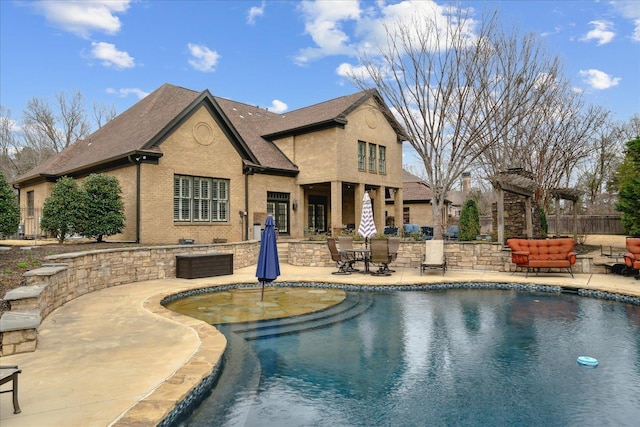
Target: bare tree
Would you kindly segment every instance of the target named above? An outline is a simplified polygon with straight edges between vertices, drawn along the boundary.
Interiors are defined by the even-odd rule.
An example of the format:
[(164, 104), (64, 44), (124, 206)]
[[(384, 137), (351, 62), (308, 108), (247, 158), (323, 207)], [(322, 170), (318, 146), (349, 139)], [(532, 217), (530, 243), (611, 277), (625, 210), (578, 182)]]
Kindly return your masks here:
[(11, 111), (0, 105), (0, 169), (9, 183), (19, 173), (14, 158), (18, 146), (14, 132), (15, 123), (11, 116)]
[(74, 142), (87, 136), (90, 132), (90, 126), (86, 119), (83, 94), (75, 90), (69, 97), (63, 91), (55, 95), (58, 111), (56, 115), (46, 100), (34, 98), (29, 101), (24, 112), (24, 124), (23, 128), (26, 145), (41, 149), (48, 149), (56, 153), (67, 147)]
[[(442, 220), (446, 193), (453, 188), (463, 172), (469, 170), (483, 152), (500, 138), (510, 122), (499, 119), (502, 114), (513, 116), (522, 102), (512, 92), (519, 81), (502, 79), (497, 72), (501, 67), (497, 40), (504, 43), (495, 13), (484, 15), (480, 21), (472, 20), (465, 10), (452, 8), (443, 14), (434, 9), (433, 14), (415, 16), (412, 20), (387, 24), (385, 28), (385, 42), (374, 51), (360, 53), (360, 61), (366, 71), (360, 74), (352, 73), (349, 77), (361, 88), (375, 87), (388, 103), (405, 128), (410, 144), (422, 159), (426, 172), (425, 180), (434, 193), (432, 205), (436, 239), (442, 236)], [(526, 75), (520, 76), (522, 86), (535, 84), (526, 79)], [(529, 62), (523, 61), (522, 69)]]
[(627, 122), (624, 122), (621, 126), (621, 137), (623, 143), (634, 139), (640, 136), (640, 113), (636, 113), (630, 117)]
[(93, 117), (98, 127), (101, 128), (104, 124), (113, 119), (116, 115), (116, 110), (114, 105), (107, 106), (104, 102), (99, 103), (95, 102), (93, 104)]
[[(532, 173), (539, 190), (535, 195), (537, 203), (548, 205), (550, 198), (550, 189), (570, 185), (576, 177), (577, 167), (590, 157), (599, 127), (605, 123), (609, 113), (601, 108), (585, 105), (584, 97), (574, 89), (564, 72), (559, 60), (545, 51), (536, 35), (520, 36), (516, 30), (498, 35), (492, 41), (497, 67), (486, 72), (499, 80), (504, 99), (504, 108), (496, 112), (492, 111), (485, 114), (492, 123), (489, 139), (492, 143), (482, 153), (480, 165), (489, 178), (511, 167), (522, 167)], [(488, 105), (494, 101), (489, 98)]]
[(597, 130), (597, 135), (591, 140), (591, 154), (579, 167), (581, 173), (578, 179), (578, 185), (586, 191), (585, 199), (587, 211), (591, 213), (615, 213), (615, 199), (605, 191), (606, 185), (613, 177), (623, 158), (623, 126), (609, 121)]
[(551, 198), (550, 190), (559, 187), (570, 187), (577, 171), (578, 165), (582, 164), (591, 155), (593, 139), (597, 137), (598, 129), (606, 122), (609, 112), (600, 107), (592, 106), (585, 106), (582, 95), (574, 91), (568, 82), (562, 87), (557, 87), (555, 96), (547, 98), (532, 112), (531, 119), (521, 133), (523, 138), (531, 148), (519, 157), (521, 165), (529, 165), (539, 189), (536, 201), (543, 206), (548, 206)]
[[(549, 99), (556, 88), (555, 80), (561, 72), (559, 61), (543, 50), (537, 37), (531, 33), (521, 36), (515, 28), (511, 33), (501, 33), (491, 40), (492, 53), (496, 58), (493, 68), (485, 70), (487, 80), (493, 78), (498, 81), (497, 86), (504, 99), (503, 108), (496, 111), (487, 111), (483, 113), (489, 122), (489, 132), (487, 136), (490, 142), (482, 153), (480, 165), (489, 179), (511, 167), (521, 166), (525, 157), (532, 157), (535, 148), (525, 137), (526, 130), (534, 125), (535, 109)], [(486, 105), (490, 107), (496, 94), (487, 92)]]

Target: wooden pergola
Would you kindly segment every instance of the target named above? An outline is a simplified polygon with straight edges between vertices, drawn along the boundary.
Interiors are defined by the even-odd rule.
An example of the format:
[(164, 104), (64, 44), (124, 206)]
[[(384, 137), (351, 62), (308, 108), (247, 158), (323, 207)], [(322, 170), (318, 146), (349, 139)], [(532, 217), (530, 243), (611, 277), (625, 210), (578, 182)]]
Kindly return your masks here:
[(536, 182), (524, 176), (513, 173), (500, 173), (491, 180), (493, 185), (497, 191), (497, 221), (498, 233), (497, 240), (504, 245), (505, 241), (504, 201), (504, 193), (507, 192), (517, 194), (525, 197), (525, 214), (526, 234), (528, 238), (533, 238), (533, 226), (531, 213), (532, 207), (532, 199), (537, 188)]

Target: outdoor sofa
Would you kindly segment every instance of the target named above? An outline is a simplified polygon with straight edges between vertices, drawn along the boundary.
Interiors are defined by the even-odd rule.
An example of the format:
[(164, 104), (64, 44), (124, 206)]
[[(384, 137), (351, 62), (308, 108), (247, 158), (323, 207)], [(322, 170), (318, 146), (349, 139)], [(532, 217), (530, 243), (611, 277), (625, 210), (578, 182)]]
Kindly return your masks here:
[(640, 270), (640, 237), (626, 237), (626, 252), (624, 256), (625, 264), (628, 269), (635, 270)]
[(536, 270), (536, 274), (541, 268), (554, 268), (567, 269), (573, 278), (571, 266), (576, 263), (576, 258), (577, 254), (573, 251), (574, 243), (573, 239), (569, 238), (536, 239), (513, 238), (506, 241), (511, 250), (511, 261), (516, 265), (516, 269), (526, 269), (526, 278), (530, 270)]

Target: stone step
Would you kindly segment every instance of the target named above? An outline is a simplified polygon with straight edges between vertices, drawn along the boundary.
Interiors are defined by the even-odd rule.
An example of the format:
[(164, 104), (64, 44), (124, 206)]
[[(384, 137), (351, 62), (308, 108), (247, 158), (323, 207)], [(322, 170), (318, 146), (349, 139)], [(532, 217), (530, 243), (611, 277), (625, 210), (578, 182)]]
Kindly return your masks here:
[(22, 286), (11, 290), (6, 293), (3, 299), (10, 302), (12, 311), (19, 310), (39, 310), (40, 295), (46, 287), (46, 284), (39, 284), (37, 285), (32, 285)]
[(50, 275), (51, 276), (57, 274), (57, 273), (68, 269), (68, 264), (60, 263), (54, 263), (50, 264), (44, 264), (40, 267), (26, 272), (22, 275), (26, 278), (27, 284), (31, 285), (35, 285), (42, 284), (47, 282)]
[(4, 312), (0, 319), (0, 332), (5, 332), (26, 329), (36, 329), (40, 324), (41, 319), (39, 310), (17, 310), (15, 311)]
[(238, 324), (234, 324), (229, 327), (230, 331), (248, 340), (277, 336), (295, 333), (305, 330), (320, 328), (351, 319), (360, 315), (370, 307), (373, 301), (370, 295), (364, 292), (357, 292), (355, 293), (347, 293), (345, 300), (341, 303), (320, 311), (303, 315), (279, 319), (275, 319), (256, 322), (250, 322)]

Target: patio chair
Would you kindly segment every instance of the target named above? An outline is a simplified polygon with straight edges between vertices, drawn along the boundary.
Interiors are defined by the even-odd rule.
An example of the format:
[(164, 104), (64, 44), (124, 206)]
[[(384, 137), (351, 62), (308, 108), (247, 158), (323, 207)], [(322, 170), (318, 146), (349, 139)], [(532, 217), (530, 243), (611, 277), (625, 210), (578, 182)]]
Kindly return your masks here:
[(351, 236), (338, 236), (337, 238), (338, 246), (339, 250), (346, 250), (353, 249), (353, 237)]
[(342, 253), (342, 251), (354, 250), (353, 241), (353, 236), (337, 236), (338, 246), (338, 250), (343, 257), (349, 260), (350, 264), (349, 265), (349, 271), (354, 272), (360, 270), (352, 266), (357, 260), (354, 253)]
[(377, 265), (379, 269), (371, 273), (372, 275), (383, 276), (391, 276), (391, 270), (389, 270), (388, 265), (391, 261), (391, 256), (389, 252), (388, 239), (382, 238), (374, 239), (376, 238), (370, 240), (370, 263)]
[[(392, 263), (397, 259), (400, 242), (400, 238), (398, 237), (390, 237), (388, 240), (388, 247), (390, 258), (390, 263)], [(387, 271), (391, 273), (395, 272), (395, 270), (392, 270), (387, 267), (386, 270)]]
[(425, 255), (422, 263), (421, 264), (421, 276), (425, 270), (430, 269), (442, 269), (442, 273), (444, 276), (446, 269), (446, 258), (444, 254), (444, 240), (425, 240)]
[(397, 236), (398, 234), (399, 228), (394, 226), (385, 226), (383, 233), (384, 235), (393, 236)]
[(334, 274), (351, 274), (352, 267), (355, 260), (351, 259), (347, 254), (341, 254), (338, 250), (335, 238), (327, 238), (327, 244), (330, 251), (332, 260), (335, 261), (338, 268), (338, 271), (331, 273)]
[(0, 385), (10, 382), (12, 383), (12, 388), (7, 390), (0, 391), (0, 393), (5, 393), (12, 392), (14, 414), (18, 414), (21, 413), (21, 409), (19, 405), (18, 398), (18, 375), (23, 371), (16, 366), (0, 366)]

